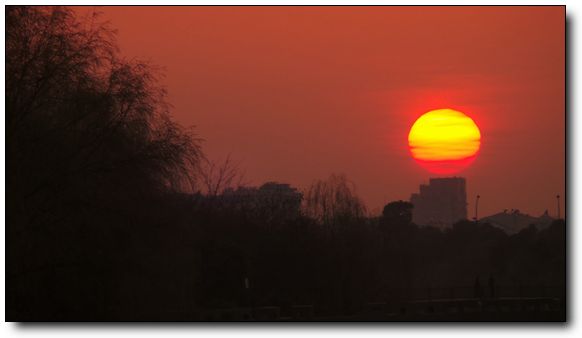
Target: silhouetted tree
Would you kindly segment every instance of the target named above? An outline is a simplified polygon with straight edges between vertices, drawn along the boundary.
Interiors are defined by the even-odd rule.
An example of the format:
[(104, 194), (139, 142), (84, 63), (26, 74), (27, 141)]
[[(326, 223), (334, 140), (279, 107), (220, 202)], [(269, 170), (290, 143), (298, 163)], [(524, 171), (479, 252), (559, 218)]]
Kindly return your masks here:
[[(356, 194), (354, 185), (343, 174), (316, 181), (306, 190), (302, 213), (298, 208), (302, 196), (288, 186), (270, 182), (257, 189), (223, 192), (226, 188), (238, 185), (242, 174), (228, 156), (223, 163), (207, 162), (192, 131), (182, 129), (170, 119), (164, 92), (152, 67), (140, 62), (123, 60), (117, 53), (112, 31), (95, 19), (79, 23), (66, 8), (9, 6), (6, 10), (6, 307), (8, 320), (192, 320), (209, 309), (271, 305), (280, 306), (287, 316), (294, 304), (313, 304), (318, 316), (360, 313), (370, 301), (397, 304), (419, 297), (442, 297), (438, 288), (446, 288), (448, 298), (456, 287), (465, 286), (467, 291), (457, 297), (470, 297), (475, 276), (495, 275), (495, 297), (517, 296), (517, 290), (507, 292), (506, 285), (540, 286), (537, 290), (565, 289), (565, 223), (562, 219), (541, 230), (531, 227), (511, 236), (490, 224), (462, 221), (446, 229), (418, 226), (412, 223), (412, 205), (404, 200), (387, 203), (380, 217), (366, 217), (366, 209)], [(222, 197), (230, 200), (216, 208), (213, 201)], [(250, 290), (245, 288), (245, 277), (250, 281)]]
[[(8, 181), (7, 222), (7, 286), (12, 312), (30, 319), (49, 319), (35, 314), (72, 319), (77, 315), (93, 313), (97, 319), (109, 312), (108, 305), (99, 298), (111, 295), (117, 280), (123, 276), (111, 273), (126, 254), (134, 233), (145, 240), (148, 225), (152, 226), (159, 220), (161, 199), (168, 192), (194, 188), (194, 170), (198, 165), (201, 154), (197, 139), (170, 119), (164, 89), (159, 87), (157, 74), (145, 63), (123, 60), (117, 53), (112, 31), (102, 24), (77, 22), (70, 9), (59, 7), (19, 7), (6, 8), (6, 148)], [(26, 292), (35, 283), (41, 283), (34, 288), (45, 291), (40, 294)], [(81, 313), (77, 308), (91, 309)]]
[(363, 217), (365, 212), (365, 207), (359, 198), (355, 193), (355, 186), (343, 175), (332, 174), (328, 179), (315, 181), (308, 189), (304, 197), (304, 208), (307, 215), (320, 222), (329, 225), (337, 221), (355, 219)]
[(388, 203), (384, 208), (382, 213), (382, 217), (384, 221), (388, 224), (399, 225), (409, 225), (412, 221), (412, 213), (413, 205), (409, 202), (404, 201), (400, 200), (395, 202)]
[(204, 189), (204, 193), (209, 196), (216, 196), (222, 194), (227, 189), (234, 189), (245, 185), (245, 176), (238, 163), (233, 162), (229, 153), (223, 162), (218, 163), (207, 158), (206, 157), (202, 158), (198, 173), (202, 185)]

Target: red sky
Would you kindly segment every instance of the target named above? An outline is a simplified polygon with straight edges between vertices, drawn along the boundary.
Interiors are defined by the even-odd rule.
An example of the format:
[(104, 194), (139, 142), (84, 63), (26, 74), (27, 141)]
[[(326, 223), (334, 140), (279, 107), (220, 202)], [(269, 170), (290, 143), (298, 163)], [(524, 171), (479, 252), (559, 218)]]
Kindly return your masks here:
[[(470, 218), (473, 214), (473, 197), (480, 193), (480, 216), (512, 208), (536, 215), (549, 208), (550, 214), (556, 214), (555, 194), (565, 195), (565, 7), (99, 7), (104, 17), (118, 32), (118, 42), (123, 56), (149, 61), (162, 67), (175, 119), (185, 126), (195, 125), (209, 158), (220, 159), (231, 153), (233, 158), (241, 161), (248, 180), (256, 186), (270, 180), (290, 183), (304, 189), (315, 179), (324, 178), (333, 173), (343, 173), (356, 184), (357, 191), (372, 211), (390, 201), (407, 198), (432, 176), (413, 161), (407, 149), (407, 134), (415, 119), (428, 110), (447, 107), (463, 111), (476, 121), (482, 133), (481, 151), (472, 166), (458, 175), (467, 177)], [(78, 9), (83, 14), (93, 8)]]

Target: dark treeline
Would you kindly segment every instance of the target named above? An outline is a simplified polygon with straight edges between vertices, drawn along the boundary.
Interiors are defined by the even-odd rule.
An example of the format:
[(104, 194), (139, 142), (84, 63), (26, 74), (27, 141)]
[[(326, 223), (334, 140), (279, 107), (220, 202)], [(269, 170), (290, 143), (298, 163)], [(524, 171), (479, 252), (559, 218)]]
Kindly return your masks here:
[[(94, 17), (79, 23), (67, 8), (10, 7), (6, 8), (6, 304), (7, 320), (190, 320), (198, 309), (275, 305), (285, 310), (294, 305), (309, 304), (321, 315), (355, 314), (368, 303), (393, 300), (415, 289), (472, 287), (478, 276), (484, 286), (492, 275), (497, 285), (565, 287), (565, 222), (557, 221), (544, 231), (531, 227), (511, 236), (489, 225), (463, 220), (445, 231), (411, 223), (412, 204), (400, 201), (387, 204), (380, 217), (369, 217), (350, 182), (342, 175), (315, 182), (303, 195), (270, 192), (269, 198), (256, 198), (263, 190), (221, 189), (207, 172), (200, 174), (205, 160), (197, 136), (173, 123), (155, 69), (142, 62), (120, 58), (111, 31)], [(234, 173), (226, 168), (218, 174), (228, 173), (227, 182), (233, 181)], [(214, 187), (202, 194), (200, 186)]]

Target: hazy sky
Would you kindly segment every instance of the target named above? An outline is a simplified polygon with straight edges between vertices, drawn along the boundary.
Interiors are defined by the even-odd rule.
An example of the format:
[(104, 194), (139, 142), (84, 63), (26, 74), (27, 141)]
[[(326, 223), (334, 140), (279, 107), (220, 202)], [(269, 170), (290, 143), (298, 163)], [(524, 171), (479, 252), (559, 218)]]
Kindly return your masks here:
[(432, 176), (412, 160), (407, 147), (407, 135), (414, 120), (428, 110), (447, 107), (462, 111), (474, 119), (481, 130), (482, 142), (480, 154), (471, 167), (459, 174), (467, 178), (470, 218), (473, 214), (474, 196), (480, 194), (480, 216), (512, 208), (536, 215), (548, 208), (551, 214), (556, 214), (555, 194), (565, 195), (565, 7), (100, 7), (104, 19), (117, 29), (121, 53), (128, 58), (147, 60), (162, 67), (175, 119), (185, 126), (195, 125), (208, 157), (219, 159), (231, 153), (233, 158), (241, 161), (248, 180), (257, 185), (270, 180), (286, 182), (305, 189), (314, 179), (327, 177), (330, 173), (343, 173), (356, 184), (357, 191), (372, 211), (390, 201), (407, 198)]

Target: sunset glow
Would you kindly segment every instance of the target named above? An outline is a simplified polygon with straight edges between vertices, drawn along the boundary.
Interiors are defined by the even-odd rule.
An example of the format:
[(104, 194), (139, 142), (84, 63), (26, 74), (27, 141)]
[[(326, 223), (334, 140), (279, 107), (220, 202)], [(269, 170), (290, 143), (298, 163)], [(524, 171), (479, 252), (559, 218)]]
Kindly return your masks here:
[(52, 327), (68, 322), (207, 323), (213, 327), (233, 323), (307, 322), (386, 323), (381, 326), (432, 322), (509, 323), (560, 323), (572, 322), (572, 293), (568, 287), (571, 257), (572, 203), (567, 184), (567, 143), (577, 134), (567, 100), (575, 69), (568, 64), (576, 23), (571, 6), (560, 4), (538, 6), (524, 5), (298, 5), (193, 5), (5, 5), (3, 170), (5, 174), (4, 309), (7, 330)]
[(471, 118), (461, 112), (450, 109), (439, 109), (427, 112), (417, 119), (410, 130), (408, 137), (408, 143), (412, 157), (420, 163), (431, 172), (441, 174), (452, 174), (460, 171), (468, 166), (472, 162), (479, 150), (481, 137), (479, 128)]

